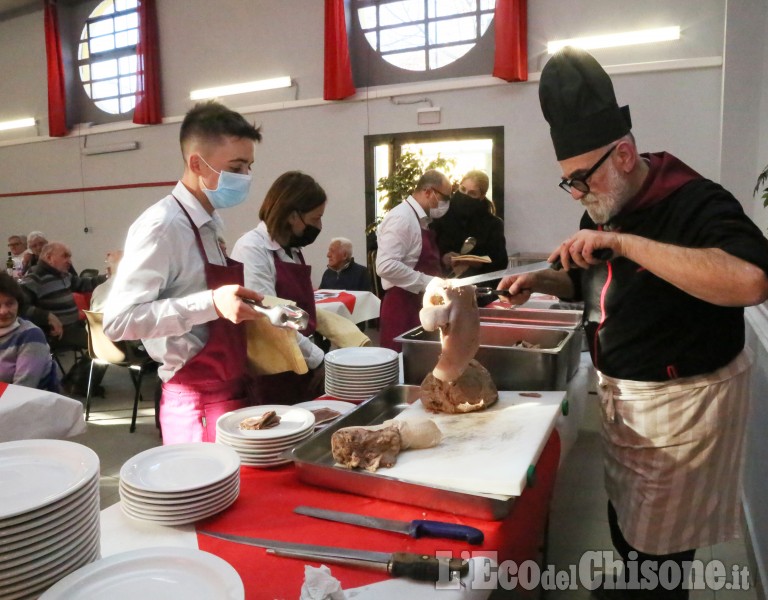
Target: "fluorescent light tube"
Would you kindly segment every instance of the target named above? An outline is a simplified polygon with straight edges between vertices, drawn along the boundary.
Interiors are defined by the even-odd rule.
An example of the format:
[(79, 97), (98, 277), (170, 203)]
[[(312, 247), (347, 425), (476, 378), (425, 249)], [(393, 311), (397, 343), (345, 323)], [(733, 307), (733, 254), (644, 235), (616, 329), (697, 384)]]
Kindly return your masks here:
[(205, 99), (266, 90), (291, 87), (292, 83), (290, 76), (283, 76), (275, 78), (254, 81), (192, 91), (190, 94), (190, 99), (195, 100)]
[(139, 143), (135, 141), (130, 142), (120, 143), (98, 146), (87, 146), (82, 149), (82, 155), (95, 155), (118, 152), (134, 150), (138, 149)]
[(547, 47), (548, 54), (553, 54), (565, 46), (573, 46), (587, 50), (592, 49), (625, 46), (679, 40), (680, 36), (680, 25), (661, 28), (594, 36), (575, 38), (548, 42)]
[(31, 127), (36, 125), (36, 122), (34, 118), (24, 118), (20, 119), (4, 121), (0, 122), (0, 131), (22, 128)]

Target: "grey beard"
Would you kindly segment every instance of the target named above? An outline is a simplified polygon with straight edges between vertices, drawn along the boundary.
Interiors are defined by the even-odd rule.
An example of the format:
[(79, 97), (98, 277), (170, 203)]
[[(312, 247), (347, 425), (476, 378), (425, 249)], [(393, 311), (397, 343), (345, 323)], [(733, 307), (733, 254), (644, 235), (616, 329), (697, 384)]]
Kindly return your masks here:
[(586, 210), (593, 222), (599, 225), (603, 225), (619, 214), (632, 195), (629, 181), (622, 178), (617, 170), (610, 163), (607, 178), (607, 185), (611, 191), (606, 193), (594, 194), (590, 192), (584, 199), (591, 201), (584, 205)]

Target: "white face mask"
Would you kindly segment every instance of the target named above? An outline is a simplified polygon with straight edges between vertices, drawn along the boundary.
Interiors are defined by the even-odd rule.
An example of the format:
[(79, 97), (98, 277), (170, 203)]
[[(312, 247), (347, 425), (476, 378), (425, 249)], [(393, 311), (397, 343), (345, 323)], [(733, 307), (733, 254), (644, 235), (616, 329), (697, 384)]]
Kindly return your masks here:
[(437, 208), (430, 208), (429, 214), (432, 219), (438, 219), (442, 217), (446, 214), (450, 207), (450, 201), (444, 200), (439, 200)]

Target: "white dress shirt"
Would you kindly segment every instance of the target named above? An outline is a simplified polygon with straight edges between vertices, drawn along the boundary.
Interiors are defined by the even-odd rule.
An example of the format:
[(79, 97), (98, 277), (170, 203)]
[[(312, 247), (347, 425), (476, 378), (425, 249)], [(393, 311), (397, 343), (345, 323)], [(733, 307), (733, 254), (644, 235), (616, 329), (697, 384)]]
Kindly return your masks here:
[[(276, 270), (274, 262), (274, 251), (281, 261), (301, 264), (297, 249), (291, 248), (290, 254), (271, 238), (264, 222), (260, 222), (256, 228), (246, 233), (237, 240), (231, 253), (232, 258), (244, 264), (245, 274), (245, 286), (266, 296), (277, 296), (276, 289)], [(323, 360), (324, 352), (307, 337), (297, 332), (297, 339), (300, 350), (309, 368), (313, 369), (318, 367)]]
[(218, 213), (210, 215), (180, 181), (173, 192), (146, 210), (129, 228), (122, 261), (113, 282), (113, 287), (104, 310), (104, 331), (113, 340), (141, 340), (150, 356), (161, 364), (157, 374), (166, 382), (203, 348), (208, 339), (208, 329), (205, 323), (219, 318), (214, 305), (212, 291), (208, 289), (203, 262), (190, 223), (173, 197), (180, 201), (199, 230), (208, 261), (222, 266), (227, 263), (216, 239), (223, 226)]
[(414, 293), (421, 293), (434, 277), (415, 270), (422, 248), (422, 229), (427, 229), (431, 220), (423, 209), (413, 197), (409, 196), (406, 200), (388, 212), (378, 227), (377, 236), (378, 247), (376, 262), (376, 269), (385, 290), (395, 287), (399, 287)]

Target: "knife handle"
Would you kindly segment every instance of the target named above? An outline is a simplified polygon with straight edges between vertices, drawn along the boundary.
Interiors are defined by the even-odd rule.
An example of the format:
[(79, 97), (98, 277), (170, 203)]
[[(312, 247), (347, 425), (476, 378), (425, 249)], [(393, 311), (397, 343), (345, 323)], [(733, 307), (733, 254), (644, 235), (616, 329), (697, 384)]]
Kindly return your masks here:
[[(596, 250), (592, 253), (592, 257), (599, 260), (607, 261), (611, 259), (613, 255), (612, 249), (606, 248), (601, 248)], [(551, 264), (550, 268), (556, 271), (562, 270), (563, 267), (561, 259), (558, 257)]]
[(411, 522), (410, 535), (415, 538), (426, 537), (446, 538), (466, 541), (471, 544), (482, 544), (484, 537), (483, 532), (476, 528), (464, 525), (449, 523), (440, 521), (426, 520), (415, 520)]
[(456, 558), (444, 559), (433, 556), (402, 552), (394, 552), (388, 566), (388, 572), (395, 577), (406, 577), (416, 580), (438, 582), (441, 577), (450, 577), (452, 573), (457, 573), (463, 577), (468, 573), (469, 565), (467, 561)]

